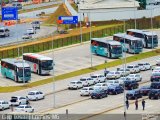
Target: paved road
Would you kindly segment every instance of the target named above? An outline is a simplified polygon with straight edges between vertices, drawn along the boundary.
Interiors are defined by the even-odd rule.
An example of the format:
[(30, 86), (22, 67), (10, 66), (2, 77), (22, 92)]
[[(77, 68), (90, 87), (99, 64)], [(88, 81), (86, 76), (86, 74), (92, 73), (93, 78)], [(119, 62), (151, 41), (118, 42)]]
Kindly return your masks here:
[[(65, 109), (70, 109), (68, 110), (72, 113), (77, 113), (84, 112), (87, 114), (97, 111), (98, 111), (105, 107), (106, 108), (114, 107), (115, 106), (122, 103), (123, 97), (123, 95), (111, 96), (110, 96), (107, 98), (100, 100), (84, 100), (90, 98), (88, 97), (80, 97), (79, 94), (79, 90), (64, 90), (66, 91), (62, 91), (55, 94), (55, 102), (56, 102), (55, 106), (57, 107), (62, 106), (67, 104), (72, 103), (76, 101), (83, 100), (83, 102), (79, 102), (79, 103), (61, 108), (53, 112), (57, 113), (61, 113), (65, 112)], [(1, 93), (0, 96), (1, 99), (9, 100), (11, 96), (16, 95), (21, 95), (26, 96), (28, 92), (28, 91), (33, 90), (37, 90), (37, 89), (42, 91), (45, 93), (47, 93), (53, 91), (53, 83), (52, 86), (47, 86), (32, 88), (25, 90), (15, 92), (11, 93), (7, 93), (5, 94)], [(43, 111), (47, 109), (52, 108), (53, 104), (53, 98), (54, 98), (53, 94), (48, 94), (45, 99), (40, 101), (32, 102), (31, 103), (31, 104), (35, 109), (36, 112)], [(67, 88), (67, 84), (72, 80), (78, 79), (82, 76), (77, 76), (79, 77), (72, 78), (62, 81), (60, 81), (56, 82), (55, 87), (56, 85), (56, 90), (64, 89)], [(143, 77), (143, 82), (149, 80), (149, 77), (151, 73), (151, 71), (144, 71), (146, 72), (141, 72), (141, 74)], [(156, 58), (145, 59), (145, 61), (150, 61), (153, 65), (155, 62), (153, 61), (157, 58), (155, 57)], [(2, 112), (1, 113), (9, 112), (11, 110), (6, 110)], [(103, 73), (102, 69), (101, 71), (97, 71), (96, 73)], [(88, 112), (81, 110), (88, 108)], [(110, 70), (116, 69), (116, 67), (112, 68)], [(85, 76), (89, 76), (89, 74), (85, 74), (87, 75), (82, 75)], [(109, 104), (103, 104), (105, 103), (111, 103)], [(81, 106), (81, 109), (78, 108)], [(50, 111), (48, 112), (52, 112), (54, 111)], [(105, 105), (110, 105), (108, 106)]]
[[(22, 38), (23, 34), (26, 33), (26, 32), (28, 28), (32, 28), (32, 25), (29, 23), (22, 23), (24, 24), (19, 24), (11, 26), (8, 27), (10, 31), (10, 36), (8, 37), (0, 37), (0, 46), (3, 45), (9, 44), (12, 43), (19, 41), (24, 41)], [(55, 27), (51, 27), (41, 26), (41, 27), (40, 31), (38, 28), (36, 31), (37, 33), (33, 35), (33, 39), (36, 38), (42, 37), (53, 33), (55, 31), (56, 31), (57, 28)], [(0, 24), (1, 27), (3, 25), (1, 24)]]

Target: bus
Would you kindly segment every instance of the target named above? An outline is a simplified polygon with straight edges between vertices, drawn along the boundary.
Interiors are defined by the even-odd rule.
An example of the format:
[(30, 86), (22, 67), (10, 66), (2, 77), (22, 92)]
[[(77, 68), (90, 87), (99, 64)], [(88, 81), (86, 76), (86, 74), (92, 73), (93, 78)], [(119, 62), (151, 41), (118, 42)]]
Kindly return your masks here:
[[(142, 38), (143, 43), (143, 47), (146, 48), (151, 48), (158, 47), (158, 35), (154, 32), (152, 32), (144, 30), (132, 29), (128, 29), (127, 32), (127, 34), (131, 35), (135, 37)], [(153, 42), (152, 40), (153, 38)]]
[(23, 60), (24, 60), (30, 65), (31, 69), (31, 71), (39, 75), (49, 75), (51, 71), (52, 69), (53, 71), (53, 60), (52, 58), (37, 54), (33, 53), (24, 53), (23, 56)]
[(106, 56), (104, 57), (113, 58), (117, 58), (122, 57), (122, 47), (120, 43), (116, 41), (111, 40), (107, 40), (107, 38), (92, 38), (91, 41), (91, 52), (97, 55)]
[(122, 44), (123, 50), (124, 51), (130, 53), (138, 53), (142, 52), (143, 48), (142, 39), (135, 37), (125, 34), (121, 33), (117, 33), (119, 34), (114, 34), (113, 36), (113, 40), (118, 41)]
[[(1, 62), (1, 73), (3, 77), (11, 79), (15, 81), (16, 82), (23, 82), (21, 81), (29, 82), (27, 81), (31, 80), (31, 70), (29, 64), (28, 64), (21, 60), (21, 61), (16, 59), (6, 58), (7, 59), (2, 59)], [(24, 69), (24, 72), (23, 71)], [(23, 75), (24, 74), (24, 77)]]

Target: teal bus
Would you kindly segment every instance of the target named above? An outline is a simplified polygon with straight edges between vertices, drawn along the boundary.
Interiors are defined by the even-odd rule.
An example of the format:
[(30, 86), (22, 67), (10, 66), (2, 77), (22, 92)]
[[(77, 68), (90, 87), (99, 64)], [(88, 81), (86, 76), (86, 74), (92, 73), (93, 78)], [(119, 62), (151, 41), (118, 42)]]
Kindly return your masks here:
[(146, 48), (153, 48), (158, 47), (158, 35), (154, 32), (149, 31), (145, 30), (133, 29), (128, 29), (127, 32), (128, 35), (131, 35), (135, 37), (141, 38), (143, 43), (143, 47)]
[(116, 41), (111, 40), (107, 40), (107, 38), (92, 38), (91, 41), (91, 52), (97, 55), (104, 56), (110, 58), (117, 58), (122, 57), (122, 47), (120, 43)]
[(138, 53), (142, 52), (143, 48), (142, 39), (135, 37), (122, 33), (118, 33), (113, 35), (113, 40), (118, 41), (122, 44), (123, 48), (123, 51), (130, 53)]
[[(27, 81), (31, 80), (31, 70), (29, 64), (26, 63), (21, 60), (21, 61), (16, 59), (6, 58), (7, 59), (2, 59), (1, 62), (1, 73), (3, 77), (11, 79), (15, 81), (16, 82), (23, 82), (21, 81), (29, 82)], [(24, 73), (24, 77), (23, 76)], [(24, 78), (24, 80), (22, 79)]]

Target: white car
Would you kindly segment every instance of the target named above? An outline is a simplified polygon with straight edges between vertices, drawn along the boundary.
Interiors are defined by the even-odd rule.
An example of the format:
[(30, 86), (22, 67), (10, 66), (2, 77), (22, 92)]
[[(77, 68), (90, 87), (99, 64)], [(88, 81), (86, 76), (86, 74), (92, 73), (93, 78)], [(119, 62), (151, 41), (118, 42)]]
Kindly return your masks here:
[(10, 102), (11, 105), (21, 105), (28, 104), (28, 99), (26, 97), (18, 96), (12, 96)]
[(106, 78), (104, 75), (100, 74), (91, 74), (91, 78), (93, 78), (96, 83), (101, 82), (105, 82), (105, 78)]
[(83, 86), (89, 86), (95, 84), (95, 82), (92, 78), (88, 77), (84, 77), (80, 78), (81, 83), (82, 81)]
[(108, 88), (108, 87), (107, 83), (96, 83), (98, 84), (94, 85), (94, 89), (100, 89), (107, 90)]
[(119, 84), (122, 85), (124, 84), (124, 81), (129, 80), (130, 80), (130, 79), (126, 77), (122, 77), (116, 80), (119, 81)]
[(116, 79), (121, 77), (121, 76), (120, 72), (114, 71), (110, 71), (107, 75), (107, 79)]
[(156, 72), (160, 72), (160, 67), (156, 67), (152, 69), (152, 73)]
[(44, 96), (43, 92), (39, 91), (30, 91), (26, 97), (30, 100), (34, 100), (38, 101), (36, 100), (44, 99), (45, 98), (45, 94)]
[(71, 81), (68, 86), (68, 89), (78, 89), (83, 87), (83, 85), (81, 81)]
[(0, 30), (0, 36), (8, 37), (10, 34), (10, 30), (9, 29), (5, 27), (1, 27)]
[(33, 113), (34, 112), (34, 108), (29, 105), (19, 105), (19, 106), (15, 108), (15, 112), (22, 112)]
[(152, 69), (151, 68), (151, 65), (149, 63), (145, 62), (140, 62), (142, 63), (138, 63), (138, 65), (141, 71), (148, 70)]
[(80, 92), (80, 96), (87, 96), (91, 94), (93, 92), (94, 88), (92, 87), (85, 87), (81, 89)]
[(28, 33), (25, 33), (22, 37), (22, 39), (31, 39), (32, 37), (32, 35)]
[(129, 78), (131, 80), (136, 80), (134, 81), (138, 82), (142, 81), (142, 76), (139, 74), (131, 74), (128, 76), (126, 77)]
[(127, 67), (130, 71), (130, 73), (136, 73), (140, 72), (140, 69), (138, 65), (128, 65)]
[(36, 34), (36, 29), (34, 28), (28, 28), (27, 31), (28, 34)]
[(106, 85), (110, 86), (112, 85), (119, 86), (120, 86), (120, 82), (117, 80), (109, 80), (105, 82), (108, 84)]
[(121, 75), (122, 76), (126, 76), (130, 74), (130, 70), (128, 69), (121, 68), (117, 68), (117, 70)]
[(9, 102), (2, 100), (0, 100), (0, 110), (2, 110), (2, 111), (6, 109), (9, 109), (10, 107), (10, 106)]

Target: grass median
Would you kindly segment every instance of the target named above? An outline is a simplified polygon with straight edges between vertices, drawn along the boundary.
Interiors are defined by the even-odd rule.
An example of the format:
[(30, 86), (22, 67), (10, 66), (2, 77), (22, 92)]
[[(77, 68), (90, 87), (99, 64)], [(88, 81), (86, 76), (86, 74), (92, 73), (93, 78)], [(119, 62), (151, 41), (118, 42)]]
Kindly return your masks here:
[[(108, 68), (116, 66), (122, 64), (122, 60), (120, 59), (117, 60), (103, 64), (97, 65), (98, 66), (94, 66), (91, 68), (87, 68), (83, 69), (68, 73), (56, 76), (55, 76), (54, 80), (56, 81), (61, 80), (63, 80), (67, 78), (78, 76), (83, 74), (90, 73), (95, 71), (104, 69), (106, 67)], [(53, 82), (53, 78), (52, 77), (50, 78), (38, 81), (32, 83), (28, 83), (24, 85), (20, 86), (12, 86), (4, 87), (0, 87), (0, 93), (12, 92), (25, 89), (34, 87), (42, 85)], [(127, 63), (143, 59), (155, 56), (160, 55), (160, 49), (156, 49), (158, 50), (155, 50), (148, 52), (143, 53), (134, 55), (134, 56), (127, 57), (126, 60)]]

